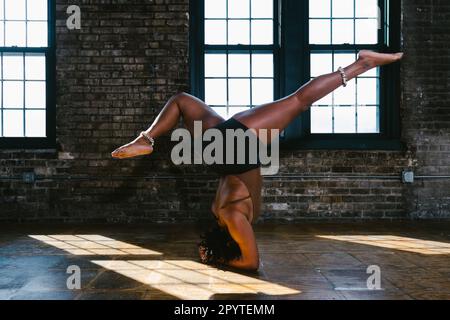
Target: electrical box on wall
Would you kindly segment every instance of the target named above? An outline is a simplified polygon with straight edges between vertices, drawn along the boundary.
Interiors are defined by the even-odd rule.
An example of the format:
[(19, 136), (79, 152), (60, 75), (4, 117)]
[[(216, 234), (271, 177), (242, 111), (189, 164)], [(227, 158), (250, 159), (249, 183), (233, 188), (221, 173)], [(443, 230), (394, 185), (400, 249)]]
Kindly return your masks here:
[(25, 174), (24, 172), (22, 178), (23, 182), (28, 183), (34, 183), (36, 180), (36, 176), (34, 172), (26, 172)]
[(402, 174), (402, 182), (405, 184), (413, 184), (415, 180), (415, 175), (413, 171), (403, 171)]

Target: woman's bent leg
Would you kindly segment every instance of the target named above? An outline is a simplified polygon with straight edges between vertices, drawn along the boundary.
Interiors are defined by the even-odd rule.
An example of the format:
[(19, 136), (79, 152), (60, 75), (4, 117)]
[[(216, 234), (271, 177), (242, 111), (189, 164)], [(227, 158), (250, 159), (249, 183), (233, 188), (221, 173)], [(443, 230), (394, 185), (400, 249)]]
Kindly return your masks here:
[[(181, 93), (172, 97), (167, 103), (148, 130), (146, 132), (147, 135), (155, 139), (169, 132), (177, 126), (181, 118), (189, 131), (193, 133), (195, 121), (201, 121), (203, 126), (204, 131), (224, 121), (224, 119), (217, 114), (208, 106), (200, 100), (186, 93)], [(122, 159), (151, 154), (153, 149), (146, 139), (140, 136), (130, 143), (119, 148), (112, 153), (112, 157)]]

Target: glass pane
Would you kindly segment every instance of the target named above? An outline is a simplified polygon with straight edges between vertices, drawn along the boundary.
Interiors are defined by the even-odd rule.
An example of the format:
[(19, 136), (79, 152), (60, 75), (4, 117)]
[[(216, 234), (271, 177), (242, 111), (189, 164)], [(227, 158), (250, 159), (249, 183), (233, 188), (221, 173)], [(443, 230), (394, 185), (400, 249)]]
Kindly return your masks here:
[(358, 92), (358, 105), (378, 105), (378, 80), (369, 78), (367, 79), (358, 78), (357, 82)]
[(23, 119), (23, 111), (17, 110), (4, 110), (3, 113), (4, 120), (3, 123), (3, 132), (5, 137), (23, 137), (23, 124), (24, 126)]
[(251, 38), (252, 44), (260, 45), (269, 44), (273, 44), (273, 24), (272, 20), (256, 20), (252, 21), (252, 27)]
[(356, 133), (356, 109), (353, 105), (353, 107), (335, 107), (334, 112), (334, 133)]
[(251, 14), (252, 18), (273, 18), (273, 0), (252, 0), (252, 7)]
[(228, 43), (231, 44), (241, 44), (248, 45), (250, 42), (250, 24), (249, 20), (230, 20), (229, 23), (229, 35)]
[(25, 108), (37, 108), (46, 109), (46, 83), (43, 81), (27, 81), (25, 85)]
[(273, 55), (271, 54), (253, 54), (252, 57), (252, 76), (255, 77), (273, 77), (274, 73), (274, 66)]
[(30, 47), (47, 47), (47, 23), (45, 22), (28, 22), (27, 29), (27, 40), (28, 44), (26, 44)]
[(205, 18), (226, 18), (226, 0), (205, 0)]
[(253, 79), (252, 82), (252, 104), (255, 106), (273, 102), (274, 100), (274, 81), (270, 79)]
[(228, 110), (228, 117), (230, 118), (234, 116), (239, 113), (249, 110), (249, 108), (247, 107), (230, 107)]
[(354, 42), (354, 31), (353, 20), (349, 20), (343, 19), (345, 20), (334, 20), (333, 23), (333, 44), (346, 44), (344, 43), (353, 44)]
[(224, 54), (206, 54), (205, 57), (205, 76), (208, 77), (226, 77), (227, 70), (226, 67), (226, 55)]
[(5, 45), (4, 40), (4, 22), (2, 21), (0, 21), (0, 46), (4, 46)]
[(233, 54), (229, 55), (229, 77), (250, 77), (250, 55), (248, 54)]
[(250, 79), (229, 79), (229, 105), (233, 105), (250, 106)]
[(6, 20), (24, 20), (26, 19), (25, 12), (26, 12), (25, 7), (25, 0), (5, 0), (5, 12)]
[(310, 21), (310, 29), (309, 33), (310, 41), (311, 44), (330, 44), (331, 42), (331, 24), (330, 20), (317, 20), (313, 19), (311, 20)]
[(27, 0), (27, 19), (30, 20), (47, 20), (47, 0)]
[(5, 45), (8, 46), (12, 46), (25, 47), (26, 45), (26, 26), (25, 22), (8, 22), (8, 20), (5, 24)]
[[(4, 20), (4, 0), (0, 0), (0, 20)], [(0, 124), (1, 126), (1, 122)], [(0, 131), (1, 133), (1, 129)]]
[(228, 0), (228, 17), (231, 18), (250, 18), (250, 1), (248, 0)]
[(343, 87), (343, 86), (339, 87), (334, 93), (334, 105), (355, 105), (356, 103), (356, 90), (355, 81), (353, 80), (349, 82), (348, 83), (347, 87)]
[(380, 71), (379, 67), (372, 69), (365, 73), (360, 76), (362, 77), (379, 77), (379, 69)]
[(27, 54), (25, 57), (25, 78), (28, 80), (45, 80), (46, 78), (46, 65), (45, 56), (40, 54)]
[(4, 93), (3, 106), (5, 108), (23, 108), (24, 101), (23, 97), (24, 93), (23, 82), (21, 81), (5, 81), (3, 84), (3, 95)]
[(356, 43), (359, 44), (374, 44), (378, 43), (378, 20), (374, 19), (358, 19), (360, 20), (356, 20)]
[(311, 54), (311, 77), (318, 77), (318, 76), (330, 73), (333, 71), (332, 60), (332, 54)]
[(226, 44), (226, 21), (224, 20), (215, 21), (210, 20), (206, 20), (205, 23), (205, 42), (206, 44), (215, 45)]
[(212, 107), (213, 110), (220, 116), (224, 119), (228, 119), (228, 114), (227, 107), (225, 106), (221, 107)]
[(332, 8), (333, 12), (332, 13), (333, 17), (346, 18), (353, 18), (354, 16), (354, 0), (332, 0), (333, 4)]
[(227, 105), (227, 84), (225, 79), (205, 79), (205, 100), (206, 104), (213, 105)]
[(334, 62), (333, 71), (339, 70), (338, 69), (339, 67), (343, 67), (344, 68), (348, 66), (356, 61), (356, 55), (352, 53), (348, 54), (335, 54), (334, 57)]
[(378, 0), (364, 0), (360, 1), (356, 1), (356, 17), (373, 18), (377, 18), (379, 17), (379, 13)]
[(27, 137), (46, 137), (46, 112), (44, 111), (37, 110), (34, 110), (30, 111), (26, 111), (25, 114), (25, 123), (26, 125), (25, 129), (25, 133)]
[(378, 107), (358, 107), (358, 133), (379, 133), (379, 118)]
[(21, 53), (20, 55), (16, 54), (10, 54), (4, 53), (3, 58), (3, 79), (10, 80), (22, 80), (24, 77), (24, 63), (23, 56)]
[(311, 133), (315, 134), (328, 133), (332, 133), (333, 130), (332, 125), (332, 107), (311, 107)]
[(310, 18), (327, 18), (331, 17), (331, 1), (329, 0), (309, 0), (309, 14)]

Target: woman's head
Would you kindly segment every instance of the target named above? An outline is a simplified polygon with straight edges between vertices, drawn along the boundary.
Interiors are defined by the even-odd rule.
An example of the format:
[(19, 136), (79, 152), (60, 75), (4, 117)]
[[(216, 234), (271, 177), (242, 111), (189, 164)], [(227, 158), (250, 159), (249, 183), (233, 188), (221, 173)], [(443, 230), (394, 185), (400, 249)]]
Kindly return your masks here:
[(202, 235), (202, 240), (199, 245), (199, 249), (202, 262), (206, 264), (213, 265), (225, 265), (230, 261), (235, 260), (241, 257), (241, 251), (238, 244), (234, 240), (226, 228), (222, 228), (217, 225)]

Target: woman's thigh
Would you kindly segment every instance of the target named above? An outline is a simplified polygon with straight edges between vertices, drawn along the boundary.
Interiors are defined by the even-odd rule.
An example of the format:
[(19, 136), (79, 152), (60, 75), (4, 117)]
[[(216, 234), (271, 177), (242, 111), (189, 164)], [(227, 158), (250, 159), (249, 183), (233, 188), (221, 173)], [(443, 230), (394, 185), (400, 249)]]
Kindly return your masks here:
[(188, 130), (192, 133), (194, 132), (194, 122), (201, 122), (204, 131), (214, 127), (219, 124), (225, 121), (222, 117), (217, 114), (212, 108), (199, 99), (191, 95), (187, 94), (183, 94), (179, 99), (179, 107), (180, 107), (184, 124)]

